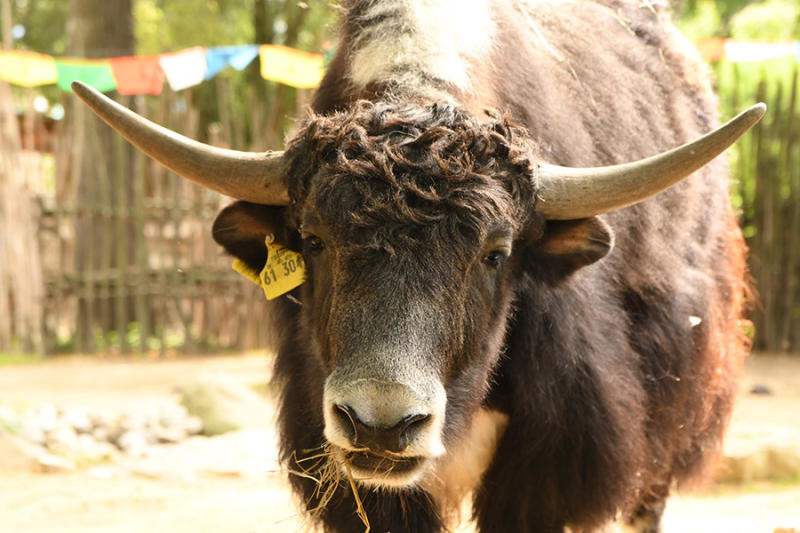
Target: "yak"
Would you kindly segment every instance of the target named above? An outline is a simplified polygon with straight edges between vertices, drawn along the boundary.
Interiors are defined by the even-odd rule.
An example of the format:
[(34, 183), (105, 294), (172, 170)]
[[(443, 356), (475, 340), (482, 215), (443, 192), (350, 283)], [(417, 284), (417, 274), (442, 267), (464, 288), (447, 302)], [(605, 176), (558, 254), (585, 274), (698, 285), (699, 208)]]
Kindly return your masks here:
[(668, 5), (648, 0), (344, 0), (338, 48), (307, 112), (281, 152), (247, 153), (206, 146), (155, 125), (79, 83), (73, 89), (102, 118), (147, 154), (182, 176), (238, 200), (217, 215), (213, 237), (246, 268), (261, 274), (279, 253), (294, 253), (305, 281), (271, 303), (279, 337), (273, 377), (279, 385), (280, 454), (293, 488), (317, 526), (329, 532), (433, 532), (450, 530), (460, 517), (473, 519), (479, 532), (601, 531), (615, 524), (657, 533), (671, 488), (702, 476), (720, 447), (747, 342), (742, 330), (747, 293), (744, 242), (729, 200), (727, 165), (716, 157), (762, 117), (765, 107), (759, 103), (721, 127), (707, 70), (689, 42), (671, 25)]

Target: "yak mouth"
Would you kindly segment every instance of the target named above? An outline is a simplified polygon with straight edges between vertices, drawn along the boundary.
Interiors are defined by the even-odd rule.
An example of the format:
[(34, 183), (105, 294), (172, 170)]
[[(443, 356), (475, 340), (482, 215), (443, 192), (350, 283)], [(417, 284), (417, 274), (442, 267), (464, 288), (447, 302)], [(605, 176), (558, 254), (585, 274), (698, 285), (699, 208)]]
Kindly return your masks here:
[(430, 459), (420, 456), (412, 456), (408, 457), (386, 452), (374, 452), (368, 449), (348, 450), (340, 448), (336, 452), (337, 458), (342, 466), (347, 465), (354, 481), (365, 484), (382, 487), (393, 487), (400, 488), (412, 485), (424, 471), (424, 464)]

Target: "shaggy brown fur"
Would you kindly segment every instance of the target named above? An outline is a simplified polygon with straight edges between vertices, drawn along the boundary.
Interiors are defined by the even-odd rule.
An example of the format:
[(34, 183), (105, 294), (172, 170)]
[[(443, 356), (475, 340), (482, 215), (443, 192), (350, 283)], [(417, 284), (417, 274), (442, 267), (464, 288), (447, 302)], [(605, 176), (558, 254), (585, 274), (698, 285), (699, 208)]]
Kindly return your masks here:
[(354, 234), (347, 236), (346, 246), (360, 245), (379, 247), (378, 241), (388, 243), (384, 233), (396, 227), (414, 234), (426, 232), (441, 222), (454, 226), (455, 234), (469, 227), (474, 234), (501, 211), (516, 228), (527, 226), (535, 205), (535, 189), (532, 154), (525, 130), (510, 124), (508, 117), (485, 116), (483, 123), (455, 106), (437, 103), (422, 107), (399, 103), (373, 103), (360, 100), (349, 110), (328, 117), (311, 114), (293, 138), (287, 151), (291, 179), (287, 183), (298, 208), (293, 213), (295, 224), (300, 225), (300, 212), (306, 201), (312, 181), (320, 174), (325, 176), (314, 201), (321, 208), (335, 206), (330, 215), (332, 221), (350, 229)]

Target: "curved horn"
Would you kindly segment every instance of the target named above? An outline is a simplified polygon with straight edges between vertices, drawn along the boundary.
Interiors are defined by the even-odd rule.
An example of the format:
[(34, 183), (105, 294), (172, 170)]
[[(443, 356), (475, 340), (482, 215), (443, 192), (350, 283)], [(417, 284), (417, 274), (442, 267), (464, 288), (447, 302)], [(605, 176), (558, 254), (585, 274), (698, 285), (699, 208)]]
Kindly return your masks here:
[(77, 81), (72, 83), (73, 92), (83, 101), (102, 119), (141, 151), (181, 176), (205, 187), (238, 199), (266, 205), (285, 205), (289, 203), (288, 193), (282, 181), (285, 169), (282, 152), (251, 153), (213, 147), (190, 139), (149, 121), (110, 99), (86, 84)]
[(760, 120), (766, 111), (766, 104), (760, 103), (751, 107), (728, 122), (696, 140), (666, 152), (635, 162), (604, 167), (586, 168), (572, 168), (540, 163), (538, 167), (540, 188), (537, 210), (545, 219), (564, 220), (585, 218), (613, 211), (639, 202), (664, 190), (683, 179), (715, 158)]

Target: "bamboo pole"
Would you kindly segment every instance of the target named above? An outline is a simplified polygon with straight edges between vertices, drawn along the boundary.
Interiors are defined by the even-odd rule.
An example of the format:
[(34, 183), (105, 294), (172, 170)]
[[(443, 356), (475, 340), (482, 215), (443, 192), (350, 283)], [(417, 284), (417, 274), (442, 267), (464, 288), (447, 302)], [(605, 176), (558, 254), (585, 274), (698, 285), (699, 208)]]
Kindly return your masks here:
[(800, 241), (800, 173), (797, 167), (800, 162), (794, 160), (795, 137), (798, 90), (798, 67), (795, 63), (792, 74), (788, 109), (786, 115), (786, 122), (782, 137), (782, 149), (780, 159), (785, 175), (784, 179), (789, 183), (788, 212), (788, 225), (786, 249), (786, 290), (781, 292), (785, 298), (781, 329), (782, 335), (782, 344), (787, 351), (797, 349), (797, 320), (795, 313), (800, 296), (798, 292), (798, 276), (800, 272), (798, 264)]
[[(129, 319), (128, 314), (128, 305), (130, 293), (128, 286), (129, 275), (128, 268), (128, 251), (131, 239), (136, 238), (132, 235), (128, 235), (129, 207), (130, 200), (129, 195), (130, 186), (129, 165), (128, 155), (130, 152), (127, 144), (121, 136), (113, 135), (114, 157), (113, 175), (109, 183), (113, 184), (111, 193), (115, 200), (113, 204), (114, 210), (113, 215), (114, 227), (109, 222), (109, 232), (113, 231), (114, 235), (107, 244), (114, 253), (113, 263), (116, 276), (109, 276), (109, 284), (113, 283), (114, 319), (114, 327), (117, 333), (121, 353), (126, 354), (130, 351), (127, 332)], [(124, 105), (130, 106), (130, 97), (125, 97)]]
[[(154, 221), (158, 227), (156, 255), (158, 259), (156, 287), (157, 285), (158, 297), (157, 296), (160, 324), (158, 329), (159, 339), (159, 348), (160, 356), (164, 356), (166, 350), (168, 321), (168, 301), (169, 291), (166, 272), (166, 238), (163, 232), (167, 222), (166, 192), (168, 180), (172, 179), (161, 165), (150, 163), (154, 178), (154, 200), (153, 204), (156, 209), (156, 216)], [(168, 123), (172, 129), (172, 111), (174, 107), (174, 93), (168, 89), (162, 96), (158, 106), (159, 123)]]
[[(766, 183), (765, 188), (767, 203), (764, 209), (765, 217), (765, 234), (766, 242), (763, 248), (765, 265), (767, 265), (764, 290), (764, 300), (766, 320), (764, 326), (770, 351), (782, 351), (779, 335), (779, 330), (781, 307), (780, 291), (783, 286), (783, 250), (781, 245), (783, 241), (782, 206), (781, 190), (783, 186), (781, 173), (772, 171), (769, 164), (770, 154), (769, 144), (774, 143), (780, 138), (781, 122), (781, 113), (772, 112), (772, 121), (766, 126), (766, 143), (758, 159), (759, 171)], [(778, 83), (775, 89), (774, 101), (779, 109), (783, 100), (783, 83)], [(766, 72), (761, 72), (765, 85), (767, 79)]]
[[(135, 280), (135, 316), (134, 320), (139, 326), (140, 335), (138, 349), (142, 354), (148, 351), (148, 340), (151, 334), (150, 300), (152, 293), (150, 286), (149, 272), (148, 249), (145, 233), (146, 210), (145, 201), (145, 191), (147, 160), (145, 155), (137, 149), (134, 153), (133, 172), (133, 190), (134, 200), (133, 205), (134, 257), (137, 273)], [(137, 96), (134, 101), (137, 112), (145, 115), (146, 102), (143, 96)]]

